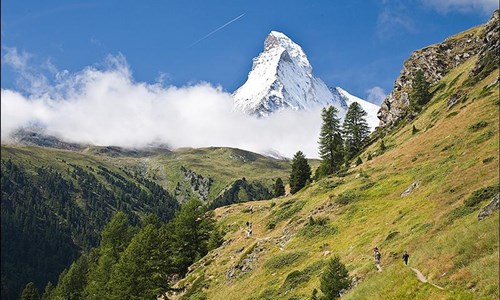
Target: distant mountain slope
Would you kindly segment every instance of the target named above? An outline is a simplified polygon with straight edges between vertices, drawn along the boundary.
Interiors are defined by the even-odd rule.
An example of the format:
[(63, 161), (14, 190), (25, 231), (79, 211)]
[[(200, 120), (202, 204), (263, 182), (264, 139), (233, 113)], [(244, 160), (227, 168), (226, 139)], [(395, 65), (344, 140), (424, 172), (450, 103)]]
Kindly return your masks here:
[[(338, 255), (349, 271), (354, 286), (343, 295), (341, 299), (498, 299), (500, 295), (498, 282), (499, 274), (499, 218), (498, 205), (499, 175), (499, 94), (498, 65), (481, 77), (477, 77), (476, 67), (481, 58), (476, 54), (452, 68), (431, 86), (432, 100), (411, 120), (402, 120), (391, 130), (386, 130), (383, 139), (386, 149), (380, 149), (381, 138), (376, 139), (360, 156), (364, 163), (349, 170), (344, 177), (332, 176), (314, 183), (297, 194), (272, 200), (238, 204), (216, 209), (220, 227), (226, 229), (225, 243), (191, 266), (189, 275), (177, 283), (177, 287), (185, 289), (184, 293), (170, 296), (174, 299), (310, 299), (313, 289), (319, 289), (321, 276), (328, 260), (334, 255)], [(377, 271), (372, 255), (372, 248), (380, 247), (382, 271)], [(432, 285), (420, 281), (411, 268), (418, 269)], [(409, 266), (405, 266), (401, 257), (404, 250), (410, 253)], [(246, 221), (253, 224), (253, 234), (248, 238)]]

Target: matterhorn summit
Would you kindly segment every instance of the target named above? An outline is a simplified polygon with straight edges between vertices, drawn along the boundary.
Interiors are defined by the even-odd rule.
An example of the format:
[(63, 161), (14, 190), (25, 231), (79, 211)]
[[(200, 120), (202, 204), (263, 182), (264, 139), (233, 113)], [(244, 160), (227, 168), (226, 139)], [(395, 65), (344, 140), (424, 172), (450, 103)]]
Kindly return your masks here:
[(273, 30), (267, 37), (264, 44), (264, 51), (254, 58), (252, 68), (245, 83), (233, 93), (234, 109), (248, 114), (263, 117), (284, 109), (301, 110), (306, 110), (316, 107), (323, 107), (329, 105), (335, 106), (340, 111), (340, 116), (344, 116), (348, 106), (343, 98), (337, 93), (332, 93), (323, 81), (313, 75), (311, 64), (301, 47), (284, 34)]

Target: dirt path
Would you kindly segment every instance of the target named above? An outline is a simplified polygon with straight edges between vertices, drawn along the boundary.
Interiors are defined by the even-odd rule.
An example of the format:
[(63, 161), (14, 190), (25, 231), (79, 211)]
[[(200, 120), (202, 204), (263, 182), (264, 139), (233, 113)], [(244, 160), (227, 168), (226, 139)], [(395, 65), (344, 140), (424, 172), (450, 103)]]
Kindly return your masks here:
[(439, 289), (443, 290), (445, 289), (441, 287), (432, 283), (428, 282), (428, 281), (424, 275), (419, 270), (415, 268), (411, 268), (412, 271), (416, 273), (417, 278), (423, 283), (428, 283), (435, 287)]

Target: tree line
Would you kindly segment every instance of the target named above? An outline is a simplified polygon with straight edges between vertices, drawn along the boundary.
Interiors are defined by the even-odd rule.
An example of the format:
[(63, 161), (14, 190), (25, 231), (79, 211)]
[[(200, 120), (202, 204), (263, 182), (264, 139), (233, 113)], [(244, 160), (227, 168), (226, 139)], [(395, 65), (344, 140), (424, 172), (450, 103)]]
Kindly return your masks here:
[[(343, 170), (347, 169), (352, 159), (356, 157), (367, 144), (370, 131), (366, 119), (367, 114), (358, 103), (354, 102), (349, 107), (342, 125), (338, 115), (338, 111), (333, 105), (322, 109), (322, 124), (319, 139), (319, 154), (322, 160), (314, 175), (314, 179), (319, 179), (333, 174), (337, 174)], [(289, 180), (290, 188), (290, 192), (294, 194), (305, 186), (311, 181), (312, 172), (307, 160), (302, 151), (298, 151), (294, 156), (292, 160), (292, 168)], [(362, 163), (361, 159), (358, 157), (356, 164)]]
[(170, 279), (174, 276), (183, 277), (186, 273), (190, 265), (207, 254), (209, 250), (219, 247), (222, 242), (222, 233), (216, 228), (212, 210), (208, 212), (199, 199), (191, 199), (185, 203), (170, 222), (164, 222), (154, 215), (149, 215), (137, 226), (133, 226), (125, 213), (121, 212), (116, 213), (101, 233), (101, 239), (100, 246), (84, 253), (69, 268), (62, 272), (55, 287), (49, 282), (42, 293), (31, 283), (27, 284), (23, 292), (22, 299), (153, 299), (172, 290)]

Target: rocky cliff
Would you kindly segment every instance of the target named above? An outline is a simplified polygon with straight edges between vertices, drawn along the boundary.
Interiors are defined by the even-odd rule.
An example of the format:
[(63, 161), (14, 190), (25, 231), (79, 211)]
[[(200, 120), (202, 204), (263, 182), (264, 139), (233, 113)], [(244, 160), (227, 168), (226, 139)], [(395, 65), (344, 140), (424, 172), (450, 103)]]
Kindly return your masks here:
[(484, 25), (478, 26), (453, 36), (438, 44), (432, 45), (414, 52), (410, 55), (409, 59), (404, 62), (404, 66), (394, 84), (394, 89), (386, 98), (382, 104), (378, 114), (380, 121), (379, 127), (391, 127), (408, 115), (408, 109), (410, 102), (409, 96), (411, 89), (413, 78), (417, 70), (422, 69), (427, 80), (432, 84), (437, 82), (452, 69), (477, 55), (477, 61), (475, 66), (469, 75), (471, 80), (476, 81), (486, 77), (498, 64), (499, 36), (499, 11), (496, 10), (488, 22)]

